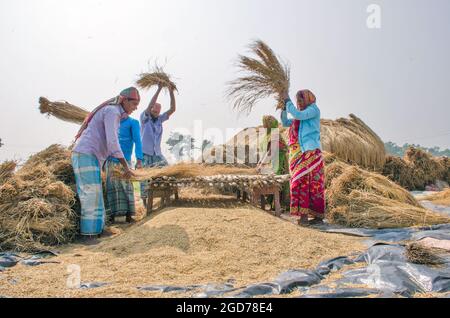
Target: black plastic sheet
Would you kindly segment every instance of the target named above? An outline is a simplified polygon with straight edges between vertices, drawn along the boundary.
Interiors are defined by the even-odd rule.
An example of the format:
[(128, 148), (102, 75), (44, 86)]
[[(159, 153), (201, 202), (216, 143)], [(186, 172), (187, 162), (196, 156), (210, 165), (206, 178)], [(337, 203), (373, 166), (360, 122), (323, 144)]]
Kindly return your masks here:
[(350, 284), (357, 285), (361, 284), (373, 288), (407, 297), (411, 296), (417, 292), (445, 292), (450, 291), (450, 267), (447, 263), (442, 267), (432, 267), (414, 264), (407, 262), (405, 254), (405, 247), (398, 245), (377, 244), (368, 249), (361, 257), (367, 262), (368, 266), (365, 268), (351, 270), (342, 274), (345, 277), (336, 282), (341, 285)]

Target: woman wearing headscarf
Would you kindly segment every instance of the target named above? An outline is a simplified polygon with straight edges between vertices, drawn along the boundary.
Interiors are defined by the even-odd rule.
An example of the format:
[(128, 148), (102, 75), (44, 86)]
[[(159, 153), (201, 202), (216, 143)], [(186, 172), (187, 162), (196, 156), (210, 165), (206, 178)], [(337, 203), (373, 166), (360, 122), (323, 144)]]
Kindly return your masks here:
[(139, 91), (135, 87), (131, 87), (124, 90), (117, 96), (103, 103), (92, 111), (83, 123), (75, 138), (75, 144), (72, 154), (72, 165), (74, 170), (78, 196), (81, 202), (80, 231), (82, 236), (91, 237), (102, 234), (105, 223), (105, 210), (102, 186), (101, 171), (103, 164), (108, 157), (112, 157), (117, 158), (122, 165), (125, 171), (125, 177), (129, 178), (133, 174), (128, 165), (120, 146), (119, 142), (118, 133), (121, 119), (125, 118), (137, 109), (140, 99)]
[[(290, 208), (292, 216), (299, 217), (299, 223), (304, 225), (322, 222), (325, 216), (324, 162), (321, 149), (320, 132), (320, 111), (316, 104), (316, 98), (312, 92), (308, 90), (302, 90), (297, 93), (296, 97), (297, 107), (292, 103), (287, 92), (283, 96), (285, 100), (281, 118), (284, 127), (289, 127), (289, 163), (291, 178), (290, 191), (291, 199)], [(288, 114), (292, 115), (292, 119), (288, 119)], [(313, 216), (313, 220), (309, 221), (309, 216)]]
[[(269, 115), (263, 116), (263, 125), (266, 134), (264, 136), (260, 146), (263, 153), (265, 154), (259, 163), (257, 169), (262, 172), (264, 166), (267, 164), (267, 159), (270, 159), (271, 165), (270, 171), (277, 175), (289, 174), (289, 169), (287, 159), (287, 152), (288, 150), (286, 142), (282, 138), (279, 128), (279, 123), (277, 119)], [(281, 200), (284, 204), (285, 200), (289, 204), (289, 185), (283, 185), (281, 194)], [(269, 196), (268, 201), (271, 205), (273, 202), (273, 196)], [(273, 158), (272, 154), (275, 149), (275, 155), (278, 154), (278, 158)]]

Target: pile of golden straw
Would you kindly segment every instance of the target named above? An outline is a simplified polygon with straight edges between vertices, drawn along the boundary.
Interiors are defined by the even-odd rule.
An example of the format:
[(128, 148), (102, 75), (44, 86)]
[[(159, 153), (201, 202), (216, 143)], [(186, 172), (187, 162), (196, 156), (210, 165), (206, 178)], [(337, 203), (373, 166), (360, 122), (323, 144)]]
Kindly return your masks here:
[(240, 55), (238, 59), (237, 65), (243, 75), (235, 80), (229, 82), (228, 94), (229, 98), (233, 100), (234, 108), (240, 111), (251, 112), (256, 103), (262, 99), (273, 96), (277, 99), (277, 108), (283, 107), (284, 102), (282, 97), (284, 92), (288, 91), (290, 78), (290, 70), (288, 65), (282, 63), (270, 47), (260, 39), (250, 45), (250, 50), (256, 57), (254, 58)]
[(47, 249), (49, 245), (59, 244), (70, 241), (75, 235), (77, 228), (77, 214), (75, 210), (78, 209), (74, 191), (74, 177), (70, 162), (70, 153), (62, 146), (54, 145), (33, 156), (15, 173), (4, 179), (0, 185), (0, 250), (11, 250), (32, 252)]
[(1, 185), (13, 176), (15, 170), (17, 165), (16, 162), (12, 161), (6, 161), (0, 164), (0, 185)]
[(53, 116), (64, 121), (70, 122), (78, 124), (82, 124), (85, 118), (88, 116), (89, 112), (82, 108), (73, 105), (67, 102), (52, 102), (48, 100), (48, 99), (44, 97), (40, 97), (39, 102), (40, 106), (39, 107), (41, 113)]
[(148, 89), (154, 86), (161, 86), (161, 87), (177, 91), (177, 86), (172, 80), (170, 75), (165, 72), (161, 66), (155, 65), (152, 71), (147, 73), (142, 73), (136, 83), (141, 89)]
[(439, 180), (450, 182), (449, 177), (449, 171), (450, 167), (448, 158), (435, 158), (430, 154), (420, 149), (410, 147), (406, 152), (404, 158), (400, 158), (395, 156), (388, 156), (383, 169), (383, 175), (387, 176), (403, 187), (409, 190), (424, 190), (426, 186), (431, 184)]
[(420, 198), (421, 201), (430, 201), (438, 205), (450, 206), (450, 189), (448, 188), (443, 191), (436, 193), (423, 197)]
[(450, 218), (423, 208), (409, 192), (382, 175), (362, 169), (356, 166), (349, 165), (339, 160), (334, 156), (327, 153), (325, 176), (326, 174), (326, 193), (328, 218), (330, 222), (352, 227), (381, 228), (396, 228), (450, 223)]

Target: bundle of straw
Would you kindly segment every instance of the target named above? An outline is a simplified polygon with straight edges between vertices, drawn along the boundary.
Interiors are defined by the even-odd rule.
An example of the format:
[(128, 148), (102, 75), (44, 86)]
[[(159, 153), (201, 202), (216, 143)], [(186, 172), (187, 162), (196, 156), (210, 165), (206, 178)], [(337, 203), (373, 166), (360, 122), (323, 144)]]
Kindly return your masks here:
[[(144, 181), (164, 177), (172, 177), (181, 179), (184, 178), (191, 178), (203, 176), (228, 175), (253, 175), (257, 174), (256, 169), (244, 168), (240, 168), (223, 165), (206, 165), (191, 163), (180, 163), (175, 165), (159, 168), (146, 168), (135, 171), (135, 176), (130, 179), (133, 181)], [(120, 167), (112, 173), (117, 178), (122, 178), (123, 172)]]
[(409, 190), (424, 190), (426, 186), (431, 184), (439, 180), (447, 181), (449, 169), (446, 158), (435, 158), (430, 154), (418, 148), (410, 147), (406, 152), (403, 158), (393, 156), (389, 156), (386, 158), (386, 162), (383, 168), (383, 174), (403, 187)]
[(177, 91), (177, 86), (172, 80), (170, 75), (164, 72), (163, 68), (161, 66), (155, 65), (152, 71), (148, 73), (142, 73), (136, 83), (141, 89), (148, 89), (154, 86), (158, 86), (160, 85), (164, 88), (172, 90)]
[(22, 167), (15, 173), (11, 173), (0, 186), (0, 250), (11, 250), (31, 252), (49, 248), (45, 246), (58, 244), (70, 241), (76, 234), (78, 225), (77, 216), (79, 208), (75, 199), (73, 170), (70, 165), (70, 151), (59, 145), (52, 145), (43, 151), (30, 157)]
[(66, 102), (52, 102), (48, 100), (48, 99), (44, 97), (40, 97), (39, 102), (40, 106), (39, 107), (41, 113), (49, 116), (51, 115), (61, 120), (78, 124), (82, 124), (85, 118), (89, 115), (88, 111), (82, 108), (73, 105)]
[(440, 192), (425, 196), (420, 198), (420, 200), (429, 201), (433, 202), (435, 204), (439, 205), (450, 206), (450, 188), (448, 188)]
[(1, 185), (13, 176), (15, 168), (16, 168), (16, 162), (12, 161), (6, 161), (1, 164), (0, 165), (0, 185)]
[(229, 82), (228, 96), (234, 101), (234, 108), (240, 111), (245, 111), (249, 114), (257, 102), (261, 99), (273, 96), (278, 100), (277, 108), (282, 108), (284, 103), (282, 97), (284, 92), (289, 91), (290, 73), (290, 69), (288, 65), (281, 62), (270, 47), (261, 40), (257, 40), (249, 46), (251, 51), (258, 57), (254, 58), (240, 55), (237, 64), (237, 65), (244, 74), (243, 76)]
[(417, 264), (430, 265), (438, 265), (443, 263), (444, 261), (440, 254), (442, 254), (443, 250), (436, 248), (427, 247), (415, 242), (406, 245), (405, 253), (408, 261), (409, 262)]
[(327, 216), (330, 222), (352, 227), (383, 228), (396, 228), (450, 223), (450, 218), (428, 210), (422, 207), (419, 203), (409, 192), (382, 175), (364, 170), (356, 166), (352, 166), (332, 157), (327, 157), (328, 163), (325, 168), (326, 182)]

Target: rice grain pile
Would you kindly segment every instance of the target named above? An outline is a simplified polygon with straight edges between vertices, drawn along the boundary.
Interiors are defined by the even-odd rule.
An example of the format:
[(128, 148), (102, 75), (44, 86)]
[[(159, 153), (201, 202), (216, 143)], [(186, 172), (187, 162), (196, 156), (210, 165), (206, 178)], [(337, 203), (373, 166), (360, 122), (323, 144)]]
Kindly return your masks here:
[(33, 252), (45, 249), (50, 245), (56, 245), (70, 241), (76, 233), (77, 219), (75, 194), (70, 185), (75, 183), (68, 150), (58, 145), (53, 145), (45, 150), (30, 157), (26, 163), (14, 174), (9, 177), (0, 187), (0, 250), (9, 250)]
[(364, 170), (356, 166), (352, 166), (342, 162), (332, 155), (326, 154), (326, 165), (325, 169), (326, 181), (327, 217), (330, 222), (351, 227), (380, 228), (396, 228), (450, 223), (450, 218), (423, 208), (409, 192), (382, 175)]
[(136, 83), (141, 89), (148, 89), (154, 86), (160, 85), (164, 88), (171, 89), (177, 91), (177, 86), (172, 80), (170, 75), (165, 72), (161, 66), (155, 65), (152, 71), (148, 73), (142, 73)]
[[(254, 283), (270, 281), (286, 270), (303, 268), (312, 270), (323, 260), (365, 250), (360, 238), (336, 234), (324, 233), (316, 230), (299, 227), (253, 207), (241, 204), (224, 207), (182, 207), (168, 208), (137, 224), (128, 228), (125, 232), (114, 237), (103, 239), (100, 244), (93, 246), (70, 246), (63, 249), (61, 256), (51, 259), (62, 263), (58, 264), (41, 265), (38, 276), (35, 269), (19, 265), (4, 274), (18, 279), (18, 284), (12, 285), (5, 279), (5, 284), (0, 284), (0, 294), (18, 297), (33, 297), (37, 296), (52, 297), (176, 297), (183, 296), (191, 297), (195, 292), (181, 294), (139, 291), (136, 287), (150, 285), (185, 286), (195, 284), (222, 284), (234, 278), (234, 286), (239, 287)], [(103, 282), (112, 284), (107, 286), (90, 290), (78, 289), (72, 290), (67, 288), (67, 266), (71, 264), (78, 264), (82, 269), (82, 282)]]
[(85, 118), (89, 115), (89, 111), (86, 110), (77, 106), (75, 106), (67, 102), (52, 102), (48, 100), (48, 99), (44, 97), (40, 97), (39, 102), (40, 106), (39, 107), (41, 113), (49, 116), (53, 116), (64, 121), (70, 122), (78, 124), (82, 124)]
[(254, 58), (240, 55), (238, 59), (237, 65), (240, 71), (244, 75), (230, 82), (229, 81), (228, 96), (233, 101), (235, 109), (249, 113), (251, 112), (256, 103), (262, 99), (273, 96), (277, 99), (277, 109), (282, 108), (284, 104), (283, 97), (283, 93), (289, 90), (290, 72), (289, 66), (280, 61), (280, 60), (269, 46), (261, 40), (257, 40), (249, 46), (250, 50), (256, 57)]
[(406, 152), (404, 158), (401, 158), (393, 156), (388, 156), (383, 169), (383, 174), (403, 187), (409, 190), (425, 190), (426, 186), (434, 183), (438, 180), (441, 180), (449, 182), (448, 177), (449, 166), (448, 165), (448, 158), (435, 158), (430, 154), (418, 148), (410, 147)]

